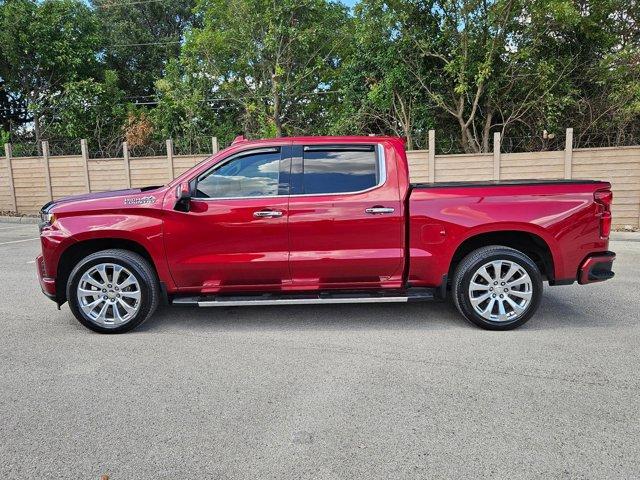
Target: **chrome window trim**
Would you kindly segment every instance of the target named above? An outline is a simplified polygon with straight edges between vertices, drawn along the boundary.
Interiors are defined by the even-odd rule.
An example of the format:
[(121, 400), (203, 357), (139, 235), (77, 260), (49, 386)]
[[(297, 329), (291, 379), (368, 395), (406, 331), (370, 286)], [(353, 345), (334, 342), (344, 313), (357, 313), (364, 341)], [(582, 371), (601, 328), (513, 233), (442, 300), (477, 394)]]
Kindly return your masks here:
[(383, 146), (379, 143), (375, 145), (375, 150), (377, 154), (377, 159), (379, 175), (378, 183), (375, 185), (366, 189), (355, 191), (344, 192), (328, 193), (295, 194), (288, 196), (291, 197), (308, 197), (348, 195), (355, 195), (365, 193), (380, 188), (385, 184), (387, 179), (386, 164), (386, 160)]
[[(269, 199), (280, 198), (303, 197), (333, 196), (344, 195), (356, 195), (369, 192), (380, 188), (385, 184), (387, 179), (386, 160), (383, 145), (378, 143), (375, 147), (377, 159), (379, 175), (379, 179), (377, 184), (364, 190), (346, 192), (326, 193), (296, 194), (281, 195), (257, 196), (221, 197), (209, 197), (205, 198), (197, 197), (193, 197), (193, 200), (204, 201), (236, 200), (253, 199)], [(277, 147), (259, 148), (251, 150), (246, 150), (235, 154), (217, 164), (213, 168), (218, 168), (235, 159), (246, 154), (261, 153), (274, 153), (274, 149), (281, 149), (282, 145)], [(198, 181), (203, 174), (197, 177), (196, 182)]]

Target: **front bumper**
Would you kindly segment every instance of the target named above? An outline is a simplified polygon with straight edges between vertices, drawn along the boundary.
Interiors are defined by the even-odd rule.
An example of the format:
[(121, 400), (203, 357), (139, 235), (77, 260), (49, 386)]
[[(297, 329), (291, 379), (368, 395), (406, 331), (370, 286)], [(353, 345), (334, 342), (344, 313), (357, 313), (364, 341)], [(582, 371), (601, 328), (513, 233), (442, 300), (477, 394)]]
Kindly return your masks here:
[(591, 255), (584, 260), (578, 272), (578, 280), (579, 284), (584, 284), (600, 282), (610, 279), (614, 277), (614, 273), (612, 270), (612, 265), (616, 256), (614, 252), (607, 252)]
[(44, 262), (44, 257), (40, 254), (36, 259), (37, 274), (41, 288), (44, 294), (49, 298), (54, 301), (56, 301), (56, 290), (55, 279), (46, 276), (46, 270)]

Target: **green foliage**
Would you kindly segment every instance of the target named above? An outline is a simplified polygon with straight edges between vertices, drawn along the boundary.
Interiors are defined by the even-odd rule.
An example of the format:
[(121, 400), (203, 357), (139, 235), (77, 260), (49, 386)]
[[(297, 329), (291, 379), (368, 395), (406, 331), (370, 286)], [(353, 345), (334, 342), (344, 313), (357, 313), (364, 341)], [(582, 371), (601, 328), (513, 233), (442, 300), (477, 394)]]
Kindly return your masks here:
[(51, 108), (54, 113), (49, 130), (50, 138), (63, 138), (76, 139), (83, 138), (92, 139), (93, 144), (100, 149), (108, 149), (121, 141), (124, 135), (122, 129), (126, 120), (129, 107), (125, 99), (125, 92), (118, 87), (118, 77), (116, 72), (108, 70), (104, 74), (104, 81), (100, 82), (90, 78), (65, 84), (62, 92), (52, 95), (50, 99)]
[[(346, 8), (339, 4), (320, 0), (282, 0), (278, 2), (267, 0), (200, 0), (196, 8), (197, 15), (202, 19), (202, 26), (193, 29), (187, 37), (181, 60), (188, 77), (196, 77), (205, 97), (219, 97), (230, 101), (241, 110), (242, 129), (249, 135), (280, 135), (308, 131), (310, 112), (316, 111), (318, 107), (332, 101), (329, 91), (338, 73), (342, 49), (346, 41), (345, 30), (348, 20)], [(321, 123), (321, 116), (314, 119)]]
[(10, 133), (6, 131), (2, 130), (0, 130), (0, 145), (3, 145), (10, 142)]
[(0, 10), (0, 43), (2, 50), (0, 57), (0, 75), (10, 90), (17, 93), (25, 102), (33, 117), (37, 137), (46, 128), (44, 116), (48, 114), (50, 96), (56, 92), (66, 83), (85, 78), (98, 72), (97, 48), (100, 40), (97, 19), (91, 10), (84, 4), (75, 0), (46, 0), (40, 3), (33, 0), (9, 0), (2, 4)]
[(173, 60), (168, 66), (166, 76), (156, 82), (158, 104), (151, 112), (153, 122), (156, 127), (156, 134), (159, 138), (173, 138), (178, 149), (182, 141), (187, 146), (196, 142), (200, 138), (207, 136), (217, 136), (223, 145), (229, 142), (238, 134), (243, 132), (237, 123), (240, 112), (236, 105), (211, 99), (206, 95), (208, 80), (196, 75), (187, 75), (181, 63)]
[(0, 0), (0, 129), (18, 138), (59, 140), (86, 137), (102, 149), (116, 148), (132, 128), (144, 131), (145, 142), (173, 138), (177, 149), (187, 150), (215, 135), (225, 144), (241, 133), (251, 137), (271, 137), (284, 135), (381, 133), (406, 136), (409, 147), (424, 148), (428, 129), (437, 128), (440, 146), (468, 151), (489, 151), (494, 131), (507, 138), (542, 139), (542, 132), (559, 133), (571, 125), (577, 145), (603, 145), (640, 139), (640, 3), (626, 0), (362, 0), (351, 11), (334, 0), (160, 0), (152, 2), (126, 2), (107, 0)]
[(350, 47), (344, 62), (344, 67), (337, 84), (344, 93), (344, 100), (338, 104), (334, 116), (333, 129), (334, 133), (385, 133), (407, 137), (409, 149), (423, 141), (429, 128), (434, 128), (434, 119), (432, 109), (425, 95), (421, 91), (407, 59), (415, 55), (415, 45), (397, 28), (411, 13), (410, 5), (403, 5), (397, 2), (392, 6), (381, 0), (364, 0), (355, 8)]
[[(404, 50), (394, 46), (394, 51), (399, 52), (423, 94), (437, 111), (439, 129), (458, 134), (460, 146), (466, 151), (489, 151), (492, 133), (539, 135), (545, 130), (556, 131), (570, 125), (580, 130), (583, 117), (574, 115), (582, 97), (595, 98), (603, 90), (590, 83), (590, 78), (603, 78), (605, 71), (598, 71), (597, 66), (607, 54), (619, 57), (618, 47), (622, 35), (615, 29), (633, 18), (626, 4), (615, 0), (578, 2), (567, 0), (497, 0), (490, 2), (483, 0), (434, 0), (430, 2), (415, 0), (380, 2), (364, 0), (361, 5), (368, 7), (380, 4), (386, 8), (385, 15), (394, 17), (388, 22), (394, 26), (394, 39), (412, 46)], [(637, 28), (634, 48), (637, 53)]]
[(134, 3), (118, 0), (92, 0), (101, 29), (104, 49), (104, 61), (105, 68), (119, 72), (119, 85), (128, 95), (142, 102), (153, 98), (155, 82), (164, 75), (167, 63), (170, 59), (178, 57), (185, 28), (194, 21), (193, 8), (196, 0), (168, 0)]

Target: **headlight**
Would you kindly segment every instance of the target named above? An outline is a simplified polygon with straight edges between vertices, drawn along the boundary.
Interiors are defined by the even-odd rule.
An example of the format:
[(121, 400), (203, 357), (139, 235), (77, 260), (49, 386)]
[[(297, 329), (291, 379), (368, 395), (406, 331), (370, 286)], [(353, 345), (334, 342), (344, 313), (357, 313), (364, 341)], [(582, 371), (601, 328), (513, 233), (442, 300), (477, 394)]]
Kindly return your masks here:
[(55, 215), (56, 214), (43, 212), (41, 210), (40, 214), (41, 220), (42, 225), (44, 226), (53, 224), (55, 220)]

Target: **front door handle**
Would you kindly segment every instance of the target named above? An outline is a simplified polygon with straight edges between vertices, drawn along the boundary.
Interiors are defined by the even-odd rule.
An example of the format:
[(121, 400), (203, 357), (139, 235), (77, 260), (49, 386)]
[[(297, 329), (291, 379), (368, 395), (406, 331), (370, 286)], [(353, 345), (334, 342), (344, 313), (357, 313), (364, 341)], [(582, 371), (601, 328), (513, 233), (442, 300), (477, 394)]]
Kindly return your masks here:
[(283, 212), (282, 211), (274, 210), (261, 210), (259, 211), (255, 211), (252, 215), (256, 218), (277, 218), (282, 216)]
[(381, 214), (387, 214), (394, 213), (395, 209), (394, 208), (386, 207), (376, 206), (374, 207), (366, 208), (364, 213), (376, 215)]

